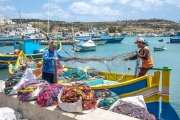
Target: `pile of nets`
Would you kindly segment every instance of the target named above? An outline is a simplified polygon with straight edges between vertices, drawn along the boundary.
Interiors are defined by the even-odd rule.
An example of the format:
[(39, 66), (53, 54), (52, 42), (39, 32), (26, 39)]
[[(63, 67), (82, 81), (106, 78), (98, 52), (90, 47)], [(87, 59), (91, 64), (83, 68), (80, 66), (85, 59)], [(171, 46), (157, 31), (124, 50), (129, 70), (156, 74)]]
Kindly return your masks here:
[(49, 85), (47, 81), (43, 80), (39, 80), (34, 79), (26, 81), (20, 86), (20, 87), (18, 91), (18, 97), (20, 101), (27, 101), (36, 99), (36, 98), (39, 93), (43, 88), (45, 86)]
[(140, 119), (147, 120), (156, 120), (154, 116), (155, 115), (150, 114), (145, 108), (138, 105), (136, 105), (130, 102), (123, 101), (121, 102), (115, 106), (112, 110), (114, 112), (121, 114), (128, 115), (128, 116)]
[(41, 91), (37, 97), (36, 103), (37, 101), (38, 106), (45, 107), (45, 106), (58, 105), (58, 101), (57, 97), (60, 91), (63, 87), (63, 85), (57, 84), (52, 84), (52, 85), (44, 87), (42, 91)]
[(82, 106), (83, 110), (89, 110), (96, 107), (96, 100), (94, 92), (89, 86), (83, 84), (77, 85), (78, 84), (74, 84), (71, 86), (65, 86), (63, 89), (63, 93), (61, 97), (61, 101), (65, 103), (73, 103), (77, 102), (80, 98), (81, 96), (82, 100)]
[(23, 75), (23, 73), (21, 72), (16, 72), (15, 74), (11, 75), (7, 78), (4, 79), (5, 83), (4, 93), (7, 95), (11, 92), (13, 88), (19, 81)]
[(89, 78), (89, 77), (86, 73), (85, 71), (84, 73), (84, 71), (77, 68), (73, 68), (75, 69), (69, 69), (64, 73), (62, 74), (62, 78), (63, 77), (71, 82), (74, 81), (84, 80), (88, 80)]
[(118, 95), (117, 95), (113, 92), (112, 92), (109, 90), (107, 89), (103, 89), (105, 90), (95, 90), (95, 95), (97, 99), (99, 99), (98, 107), (102, 109), (108, 110), (119, 98)]

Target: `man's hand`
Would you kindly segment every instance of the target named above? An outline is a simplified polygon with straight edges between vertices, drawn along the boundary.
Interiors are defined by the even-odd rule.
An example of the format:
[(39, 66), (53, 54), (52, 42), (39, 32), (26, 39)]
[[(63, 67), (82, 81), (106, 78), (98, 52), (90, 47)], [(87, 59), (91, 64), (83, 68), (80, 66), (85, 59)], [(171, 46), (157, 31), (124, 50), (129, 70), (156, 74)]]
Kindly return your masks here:
[(74, 57), (71, 57), (70, 60), (74, 60)]
[(130, 59), (128, 58), (123, 59), (126, 61), (127, 61)]
[(59, 60), (59, 58), (55, 57), (57, 58), (54, 58), (55, 61)]

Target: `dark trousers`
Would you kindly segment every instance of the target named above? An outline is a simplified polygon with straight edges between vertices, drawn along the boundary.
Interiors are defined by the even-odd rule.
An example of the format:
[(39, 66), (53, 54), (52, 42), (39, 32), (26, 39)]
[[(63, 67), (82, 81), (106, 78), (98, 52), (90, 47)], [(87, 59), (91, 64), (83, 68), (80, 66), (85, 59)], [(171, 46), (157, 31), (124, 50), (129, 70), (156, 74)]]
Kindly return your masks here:
[(51, 84), (53, 83), (53, 78), (54, 74), (53, 73), (49, 73), (43, 72), (42, 75), (42, 79), (45, 80)]
[(140, 71), (138, 77), (144, 76), (150, 68), (142, 68), (141, 66)]

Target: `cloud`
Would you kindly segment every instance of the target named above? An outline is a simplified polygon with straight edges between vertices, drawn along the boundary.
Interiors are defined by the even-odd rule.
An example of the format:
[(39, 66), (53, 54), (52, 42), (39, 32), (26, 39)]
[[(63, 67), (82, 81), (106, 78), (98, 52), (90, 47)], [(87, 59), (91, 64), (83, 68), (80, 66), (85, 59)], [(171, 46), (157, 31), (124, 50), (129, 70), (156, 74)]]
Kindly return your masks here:
[(130, 5), (130, 6), (143, 11), (157, 10), (158, 9), (162, 6), (163, 6), (163, 1), (161, 0), (135, 0), (132, 2), (131, 0), (131, 2), (128, 0), (124, 0), (124, 4)]
[[(56, 4), (50, 3), (49, 5), (49, 9), (59, 9), (61, 7)], [(44, 4), (43, 7), (43, 9), (48, 9), (48, 4)]]
[(69, 0), (51, 0), (48, 2), (53, 2), (57, 3), (71, 1)]
[(174, 5), (180, 8), (180, 1), (178, 0), (165, 0), (166, 3)]
[(128, 3), (129, 5), (130, 0), (118, 0), (117, 4), (118, 3), (123, 4), (127, 4)]
[(0, 11), (15, 11), (17, 9), (15, 7), (6, 5), (7, 6), (0, 6)]
[(23, 18), (31, 19), (29, 18), (33, 19), (31, 18), (36, 19), (34, 18), (39, 19), (45, 18), (43, 17), (46, 16), (42, 13), (22, 13), (21, 16)]
[(113, 10), (109, 7), (105, 6), (99, 7), (101, 6), (95, 6), (88, 4), (84, 2), (75, 2), (77, 3), (73, 3), (69, 8), (72, 12), (72, 13), (80, 15), (91, 15), (102, 16), (104, 15), (111, 16), (120, 14), (121, 13), (117, 10)]
[(110, 4), (114, 2), (116, 0), (91, 0), (92, 3), (95, 4), (99, 5)]

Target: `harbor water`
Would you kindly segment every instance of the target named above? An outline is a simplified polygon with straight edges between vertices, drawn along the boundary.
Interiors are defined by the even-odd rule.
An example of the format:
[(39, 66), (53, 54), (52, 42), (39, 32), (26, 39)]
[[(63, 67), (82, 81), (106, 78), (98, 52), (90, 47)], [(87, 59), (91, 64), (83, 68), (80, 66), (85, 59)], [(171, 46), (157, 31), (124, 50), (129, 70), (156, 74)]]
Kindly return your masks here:
[[(180, 69), (180, 60), (179, 62), (180, 54), (180, 44), (168, 44), (166, 43), (170, 41), (170, 37), (144, 37), (145, 41), (149, 41), (149, 47), (151, 51), (153, 57), (154, 63), (154, 67), (157, 68), (161, 68), (165, 66), (166, 66), (172, 69), (171, 74), (171, 85), (170, 89), (171, 103), (180, 115), (180, 94), (178, 93), (180, 90), (180, 77), (179, 73)], [(72, 56), (75, 57), (83, 58), (92, 57), (109, 57), (122, 54), (123, 53), (127, 53), (134, 52), (138, 50), (137, 45), (133, 42), (138, 38), (136, 37), (127, 37), (119, 44), (109, 44), (101, 45), (97, 46), (96, 51), (88, 52), (74, 52), (71, 50), (73, 46), (69, 45), (63, 45), (63, 49), (60, 52), (63, 56), (68, 57)], [(106, 71), (110, 70), (112, 72), (130, 73), (134, 74), (136, 61), (128, 61), (126, 62), (122, 60), (124, 59), (118, 59), (118, 61), (108, 62), (104, 61), (104, 63), (96, 62), (92, 62), (92, 61), (85, 63), (81, 63), (72, 61), (68, 62), (62, 62), (63, 65), (75, 67), (79, 67), (83, 68), (87, 66), (90, 68), (94, 68), (100, 70)], [(3, 46), (5, 47), (0, 47), (0, 53), (6, 53), (13, 52), (13, 46)], [(7, 77), (8, 77), (8, 70), (6, 69), (0, 69), (0, 80), (2, 80)], [(163, 46), (168, 49), (162, 51), (155, 51), (154, 52), (153, 47), (159, 47)], [(153, 74), (153, 70), (149, 70), (151, 71), (148, 71), (148, 74)], [(162, 42), (158, 42), (159, 38), (165, 40)], [(128, 67), (132, 69), (128, 71)], [(44, 47), (46, 46), (42, 46), (42, 48)], [(106, 63), (108, 67), (105, 65)]]

